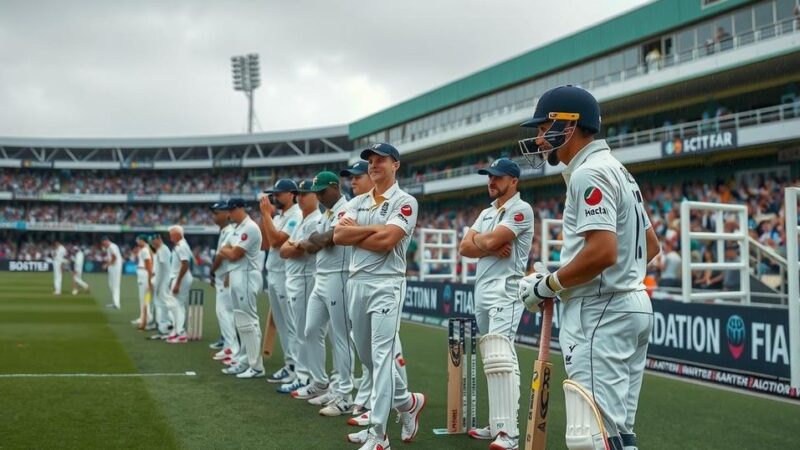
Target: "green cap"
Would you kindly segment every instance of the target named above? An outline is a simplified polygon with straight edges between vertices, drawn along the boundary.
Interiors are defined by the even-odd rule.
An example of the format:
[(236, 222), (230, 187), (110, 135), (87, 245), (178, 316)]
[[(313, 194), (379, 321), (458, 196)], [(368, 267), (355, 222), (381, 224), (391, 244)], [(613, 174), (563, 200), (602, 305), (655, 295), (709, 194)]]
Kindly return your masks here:
[(137, 236), (137, 240), (141, 240), (147, 242), (148, 242), (148, 236), (145, 234), (140, 234)]
[(330, 186), (339, 186), (339, 177), (335, 173), (328, 171), (323, 171), (318, 173), (313, 180), (313, 185), (311, 188), (311, 192), (320, 192)]

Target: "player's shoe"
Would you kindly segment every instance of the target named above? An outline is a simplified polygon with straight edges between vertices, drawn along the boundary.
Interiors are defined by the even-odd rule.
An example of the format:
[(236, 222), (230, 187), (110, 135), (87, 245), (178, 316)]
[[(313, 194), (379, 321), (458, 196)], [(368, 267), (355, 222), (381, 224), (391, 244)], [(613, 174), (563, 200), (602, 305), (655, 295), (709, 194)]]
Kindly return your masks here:
[(510, 437), (504, 432), (500, 432), (494, 441), (490, 444), (489, 449), (492, 450), (506, 450), (511, 449), (516, 450), (519, 448), (518, 443), (518, 438), (514, 438)]
[(72, 291), (72, 295), (76, 295), (78, 294), (78, 290), (77, 289), (73, 289)]
[(228, 367), (221, 369), (221, 373), (228, 375), (237, 375), (246, 371), (249, 367), (248, 365), (239, 363), (232, 364)]
[(58, 296), (62, 294), (61, 293), (57, 291), (54, 291), (53, 294), (54, 295)]
[(105, 307), (111, 309), (119, 309), (119, 307), (112, 303), (108, 303), (110, 304), (106, 304)]
[(294, 380), (295, 376), (294, 369), (292, 365), (286, 365), (268, 377), (267, 381), (271, 383), (277, 383), (284, 384), (289, 383)]
[(136, 318), (134, 319), (129, 322), (133, 325), (138, 326), (136, 327), (140, 326), (141, 320), (140, 322), (140, 318)]
[(388, 438), (386, 435), (380, 436), (375, 435), (371, 429), (368, 433), (367, 440), (362, 447), (359, 448), (359, 450), (389, 450), (390, 446)]
[(368, 426), (370, 423), (370, 418), (371, 412), (367, 411), (358, 416), (349, 418), (347, 422), (349, 425), (356, 426)]
[(308, 381), (297, 378), (291, 382), (281, 385), (276, 391), (283, 394), (289, 394), (301, 388), (305, 387), (308, 383)]
[(370, 410), (366, 407), (367, 406), (354, 404), (353, 410), (352, 413), (353, 416), (359, 416), (369, 411)]
[(367, 442), (369, 435), (369, 429), (365, 429), (360, 431), (348, 434), (346, 437), (346, 440), (351, 443), (358, 444), (363, 444)]
[(321, 387), (315, 383), (311, 382), (309, 384), (301, 388), (291, 392), (291, 397), (302, 400), (306, 400), (321, 396), (329, 392), (329, 386), (330, 385), (326, 384)]
[(353, 406), (348, 394), (347, 398), (339, 396), (336, 397), (323, 408), (319, 412), (320, 415), (330, 417), (334, 417), (343, 415), (348, 413), (352, 411)]
[(264, 369), (260, 370), (254, 369), (252, 367), (248, 367), (245, 371), (236, 375), (237, 378), (242, 379), (260, 378), (266, 376)]
[(224, 348), (212, 356), (212, 359), (220, 361), (225, 359), (226, 358), (231, 357), (229, 356), (233, 353), (232, 352), (229, 348)]
[(174, 334), (176, 335), (170, 335), (166, 340), (167, 343), (174, 344), (181, 344), (189, 342), (188, 341), (188, 337), (184, 334), (178, 335)]
[(328, 393), (309, 399), (308, 403), (315, 406), (324, 406), (334, 400), (337, 396), (333, 393), (329, 391)]
[(427, 399), (424, 394), (418, 393), (411, 393), (411, 408), (407, 411), (398, 411), (397, 421), (402, 424), (401, 438), (403, 442), (411, 442), (416, 435), (419, 429), (419, 417), (426, 404)]
[(211, 344), (209, 344), (209, 348), (216, 350), (220, 350), (224, 348), (225, 342), (224, 340), (221, 336), (219, 339)]
[(492, 434), (489, 426), (487, 426), (483, 428), (476, 428), (470, 429), (468, 433), (471, 438), (481, 440), (492, 440)]
[(151, 331), (157, 329), (157, 325), (155, 324), (149, 324), (151, 325), (146, 325), (144, 329), (146, 331)]
[(166, 340), (169, 336), (170, 335), (166, 334), (157, 333), (152, 335), (147, 339), (152, 340)]

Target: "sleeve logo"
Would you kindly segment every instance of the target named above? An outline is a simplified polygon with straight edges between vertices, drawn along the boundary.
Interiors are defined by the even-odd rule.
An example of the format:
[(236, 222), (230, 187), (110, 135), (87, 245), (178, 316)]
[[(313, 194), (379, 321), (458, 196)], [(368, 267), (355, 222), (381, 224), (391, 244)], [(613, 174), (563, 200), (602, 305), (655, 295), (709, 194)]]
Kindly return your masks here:
[(248, 236), (246, 233), (243, 233), (241, 237), (241, 241), (243, 242), (247, 240)]
[(596, 206), (602, 201), (603, 197), (601, 190), (598, 188), (593, 186), (586, 189), (584, 193), (584, 199), (586, 203), (590, 206)]
[(402, 214), (407, 217), (411, 216), (413, 212), (412, 208), (410, 205), (406, 204), (407, 205), (402, 206), (400, 210), (401, 214)]
[(524, 220), (524, 216), (522, 213), (518, 213), (513, 216), (513, 220), (516, 222), (521, 222)]

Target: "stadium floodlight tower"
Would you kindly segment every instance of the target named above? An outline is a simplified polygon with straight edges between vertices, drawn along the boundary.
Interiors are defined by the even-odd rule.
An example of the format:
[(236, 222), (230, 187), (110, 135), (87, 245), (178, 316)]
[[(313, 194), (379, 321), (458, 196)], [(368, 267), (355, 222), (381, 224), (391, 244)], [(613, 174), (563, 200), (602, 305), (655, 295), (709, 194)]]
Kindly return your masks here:
[(255, 53), (231, 57), (233, 82), (234, 89), (237, 91), (242, 91), (248, 99), (248, 133), (252, 133), (254, 113), (253, 100), (254, 90), (260, 86), (260, 70), (259, 55)]

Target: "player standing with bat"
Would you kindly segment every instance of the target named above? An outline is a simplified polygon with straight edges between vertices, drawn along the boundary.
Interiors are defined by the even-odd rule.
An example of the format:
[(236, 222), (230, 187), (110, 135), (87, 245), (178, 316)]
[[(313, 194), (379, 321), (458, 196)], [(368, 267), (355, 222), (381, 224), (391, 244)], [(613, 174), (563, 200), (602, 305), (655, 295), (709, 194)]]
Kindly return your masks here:
[[(566, 445), (571, 449), (636, 449), (637, 445), (633, 429), (644, 369), (648, 340), (653, 324), (653, 310), (643, 282), (646, 264), (659, 253), (658, 241), (645, 209), (638, 184), (621, 163), (612, 156), (607, 142), (593, 139), (600, 130), (600, 108), (594, 97), (583, 89), (569, 85), (555, 88), (542, 95), (536, 107), (533, 118), (521, 125), (538, 129), (538, 137), (520, 140), (521, 152), (536, 169), (547, 163), (554, 166), (561, 162), (567, 166), (563, 173), (567, 186), (563, 225), (562, 267), (552, 274), (540, 262), (534, 266), (535, 273), (524, 278), (518, 294), (529, 309), (546, 306), (552, 298), (559, 297), (563, 305), (559, 340), (563, 351), (565, 367), (569, 379), (564, 384), (567, 421)], [(544, 440), (539, 438), (535, 426), (532, 442), (526, 442), (526, 448), (543, 448)]]

